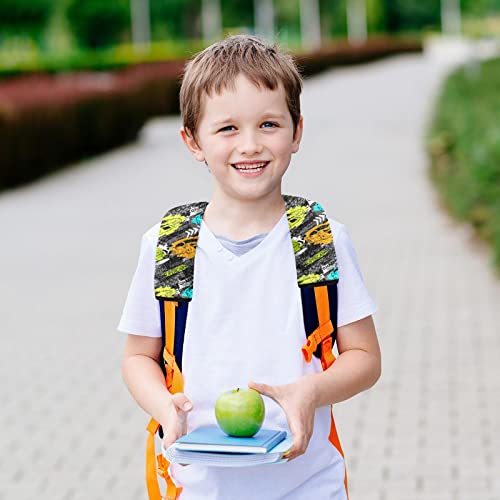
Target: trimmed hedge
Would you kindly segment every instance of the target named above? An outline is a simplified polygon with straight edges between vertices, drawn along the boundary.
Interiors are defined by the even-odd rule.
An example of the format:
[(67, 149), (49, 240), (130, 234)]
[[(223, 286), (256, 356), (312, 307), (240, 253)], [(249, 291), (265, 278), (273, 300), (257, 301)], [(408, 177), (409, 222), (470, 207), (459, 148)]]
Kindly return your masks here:
[(54, 76), (38, 75), (10, 80), (0, 86), (0, 182), (0, 188), (12, 187), (34, 179), (66, 164), (110, 149), (135, 139), (147, 119), (159, 113), (175, 113), (178, 109), (179, 76), (184, 62), (174, 61), (156, 65), (140, 65), (121, 72), (109, 73), (78, 73)]
[[(59, 75), (39, 74), (13, 78), (0, 83), (0, 189), (11, 187), (33, 180), (46, 173), (78, 160), (107, 150), (133, 140), (148, 119), (156, 115), (175, 114), (179, 112), (178, 93), (184, 61), (177, 60), (168, 62), (139, 64), (111, 72), (79, 72)], [(344, 44), (326, 48), (316, 53), (298, 54), (296, 59), (304, 74), (308, 76), (333, 66), (355, 64), (397, 53), (422, 50), (420, 42), (392, 41), (385, 39), (377, 39), (356, 47)]]
[(492, 245), (495, 268), (500, 272), (500, 94), (500, 58), (481, 63), (479, 71), (475, 72), (473, 68), (462, 67), (451, 74), (442, 87), (428, 137), (428, 149), (431, 161), (430, 170), (431, 177), (438, 189), (445, 205), (455, 218), (471, 223), (478, 235)]
[(321, 50), (311, 53), (301, 54), (297, 54), (296, 59), (297, 63), (303, 68), (303, 74), (309, 76), (333, 67), (360, 64), (397, 54), (422, 51), (422, 43), (420, 40), (399, 38), (374, 37), (370, 38), (368, 42), (359, 45), (351, 44), (347, 41), (337, 42), (328, 46), (324, 46)]

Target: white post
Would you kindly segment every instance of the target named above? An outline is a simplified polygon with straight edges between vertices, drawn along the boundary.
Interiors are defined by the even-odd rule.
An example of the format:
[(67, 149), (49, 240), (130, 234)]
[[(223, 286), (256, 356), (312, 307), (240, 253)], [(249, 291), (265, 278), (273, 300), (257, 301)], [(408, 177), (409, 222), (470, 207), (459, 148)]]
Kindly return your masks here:
[(302, 41), (302, 46), (307, 49), (318, 49), (321, 45), (321, 32), (320, 17), (319, 4), (318, 0), (300, 0), (300, 18)]
[(255, 29), (257, 35), (258, 35), (271, 43), (274, 39), (274, 15), (273, 0), (254, 0)]
[(130, 0), (131, 17), (132, 27), (132, 36), (133, 44), (136, 49), (143, 49), (147, 48), (150, 42), (150, 23), (149, 0)]
[(367, 22), (366, 5), (365, 0), (347, 0), (347, 17), (348, 39), (350, 43), (361, 43), (367, 40)]
[(202, 0), (202, 25), (203, 39), (207, 42), (212, 42), (221, 38), (222, 36), (222, 20), (220, 0)]
[(461, 32), (461, 17), (460, 0), (441, 0), (441, 20), (442, 32), (447, 35), (458, 36)]

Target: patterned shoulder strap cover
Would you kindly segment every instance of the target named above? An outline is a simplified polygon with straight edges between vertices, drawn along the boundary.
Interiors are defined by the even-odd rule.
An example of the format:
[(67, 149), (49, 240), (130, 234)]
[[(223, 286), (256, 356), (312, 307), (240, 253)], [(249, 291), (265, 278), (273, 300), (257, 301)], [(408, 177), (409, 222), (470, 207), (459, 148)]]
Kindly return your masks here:
[(176, 207), (168, 211), (161, 222), (156, 254), (155, 279), (154, 277), (155, 295), (158, 300), (183, 301), (190, 301), (193, 293), (194, 265), (194, 260), (200, 226), (208, 202), (197, 202)]
[[(158, 300), (183, 301), (190, 301), (193, 293), (194, 259), (201, 222), (208, 202), (197, 202), (176, 207), (168, 211), (161, 222), (156, 255), (155, 275), (154, 279), (155, 295)], [(338, 273), (336, 257), (330, 226), (325, 212), (319, 203), (296, 196), (283, 195), (286, 205), (286, 210), (294, 253), (296, 258), (297, 281), (299, 287), (311, 287), (332, 284), (338, 282)]]
[(289, 227), (296, 260), (297, 279), (299, 287), (313, 287), (338, 283), (338, 271), (336, 255), (330, 225), (326, 214), (323, 208), (319, 203), (297, 196), (283, 195), (286, 204)]

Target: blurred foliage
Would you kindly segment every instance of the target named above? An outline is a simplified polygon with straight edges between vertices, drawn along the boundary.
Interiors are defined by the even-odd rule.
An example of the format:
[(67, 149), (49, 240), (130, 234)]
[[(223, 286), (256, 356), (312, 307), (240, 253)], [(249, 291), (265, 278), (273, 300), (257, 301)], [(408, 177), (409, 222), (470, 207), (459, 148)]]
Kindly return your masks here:
[(252, 28), (254, 24), (253, 0), (221, 0), (222, 22), (224, 26), (233, 27), (248, 27)]
[(473, 16), (482, 16), (496, 12), (500, 12), (500, 0), (461, 0), (461, 5), (466, 15)]
[(4, 36), (24, 34), (29, 34), (35, 39), (39, 39), (40, 36), (53, 11), (53, 2), (50, 0), (0, 0), (0, 40)]
[(201, 0), (150, 0), (151, 24), (152, 40), (179, 39), (188, 38), (186, 39), (198, 38), (200, 34), (200, 24)]
[(498, 118), (500, 107), (500, 58), (476, 64), (471, 63), (454, 72), (443, 85), (429, 134), (428, 147), (431, 158), (431, 175), (441, 194), (445, 204), (456, 217), (471, 222), (480, 236), (493, 244), (495, 263), (500, 273), (500, 122)]
[[(0, 75), (8, 76), (23, 71), (45, 70), (56, 71), (95, 67), (110, 68), (119, 67), (138, 60), (158, 60), (165, 57), (184, 57), (189, 54), (189, 45), (201, 46), (201, 0), (149, 0), (151, 16), (151, 50), (135, 51), (130, 47), (131, 35), (130, 0), (0, 0)], [(369, 35), (385, 33), (418, 35), (423, 31), (438, 31), (440, 24), (440, 0), (365, 0)], [(470, 36), (494, 36), (499, 34), (499, 19), (488, 13), (500, 12), (500, 0), (461, 0), (463, 11), (463, 32)], [(273, 0), (276, 38), (279, 44), (293, 51), (301, 50), (300, 0)], [(329, 40), (342, 41), (347, 35), (347, 0), (319, 0), (322, 37), (327, 46)], [(224, 33), (254, 32), (254, 0), (220, 0)], [(173, 51), (167, 45), (177, 45)]]
[(93, 48), (100, 48), (118, 43), (123, 40), (130, 27), (130, 15), (129, 0), (70, 0), (68, 5), (67, 14), (69, 20), (77, 38), (84, 47)]
[(5, 58), (0, 67), (0, 77), (11, 77), (21, 74), (39, 72), (58, 73), (82, 70), (104, 71), (123, 68), (133, 64), (171, 60), (184, 59), (204, 48), (205, 44), (200, 40), (155, 42), (150, 45), (148, 51), (139, 51), (131, 44), (122, 44), (110, 48), (90, 51), (86, 50), (74, 50), (62, 53), (38, 53), (35, 49), (31, 52), (22, 51), (17, 57), (11, 50), (10, 59)]
[[(130, 0), (0, 0), (0, 57), (4, 57), (1, 50), (13, 44), (30, 48), (31, 43), (42, 51), (67, 50), (78, 48), (96, 49), (131, 41), (131, 25)], [(422, 30), (439, 30), (441, 21), (440, 0), (365, 0), (368, 33), (415, 33)], [(195, 39), (201, 38), (201, 12), (202, 0), (149, 0), (152, 41)], [(300, 0), (273, 0), (277, 41), (293, 49), (300, 46), (301, 40), (300, 17)], [(220, 0), (224, 30), (225, 34), (237, 31), (253, 32), (254, 28), (254, 0)], [(347, 33), (347, 0), (319, 0), (322, 34), (324, 39), (345, 37)], [(470, 19), (474, 19), (474, 32), (481, 33), (482, 27), (477, 20), (488, 14), (500, 13), (500, 0), (461, 0), (464, 22), (464, 26), (471, 26)]]
[(440, 2), (435, 0), (384, 0), (384, 9), (386, 13), (387, 31), (400, 31), (436, 27), (440, 25), (441, 14), (440, 13)]

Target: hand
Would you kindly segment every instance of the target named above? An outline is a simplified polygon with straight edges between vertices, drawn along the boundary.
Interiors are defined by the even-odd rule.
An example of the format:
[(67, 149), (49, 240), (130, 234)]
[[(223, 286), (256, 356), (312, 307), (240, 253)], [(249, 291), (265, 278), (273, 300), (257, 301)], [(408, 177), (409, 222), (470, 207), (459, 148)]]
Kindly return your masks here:
[(165, 415), (161, 423), (164, 435), (162, 443), (164, 448), (166, 449), (187, 432), (187, 413), (192, 410), (193, 405), (184, 393), (175, 393), (168, 401), (168, 407)]
[(315, 407), (310, 385), (307, 382), (307, 378), (303, 377), (291, 384), (271, 386), (264, 384), (251, 382), (247, 385), (264, 395), (269, 397), (278, 403), (282, 408), (286, 414), (289, 428), (292, 433), (294, 438), (292, 446), (282, 457), (291, 460), (305, 453), (312, 435), (314, 424)]

